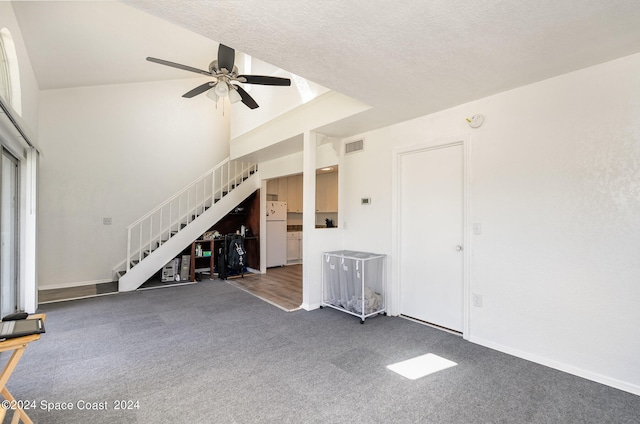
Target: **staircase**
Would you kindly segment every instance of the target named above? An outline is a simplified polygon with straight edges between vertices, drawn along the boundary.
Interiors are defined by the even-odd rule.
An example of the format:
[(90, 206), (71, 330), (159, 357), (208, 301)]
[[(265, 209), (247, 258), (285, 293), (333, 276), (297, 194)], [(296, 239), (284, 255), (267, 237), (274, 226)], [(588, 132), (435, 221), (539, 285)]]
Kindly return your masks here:
[(251, 194), (260, 187), (256, 164), (234, 161), (226, 159), (187, 186), (179, 192), (127, 227), (127, 258), (116, 272), (118, 283), (118, 290), (122, 292), (135, 290), (139, 287), (172, 259), (178, 255), (189, 245)]

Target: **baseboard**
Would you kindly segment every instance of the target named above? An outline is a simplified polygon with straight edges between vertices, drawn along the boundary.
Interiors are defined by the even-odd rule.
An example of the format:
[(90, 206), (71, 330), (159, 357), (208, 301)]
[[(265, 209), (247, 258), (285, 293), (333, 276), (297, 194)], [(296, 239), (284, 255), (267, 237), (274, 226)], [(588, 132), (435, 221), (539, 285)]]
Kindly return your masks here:
[(640, 386), (627, 382), (606, 376), (577, 367), (533, 354), (506, 346), (484, 339), (476, 337), (469, 337), (469, 341), (510, 355), (536, 363), (583, 378), (627, 392), (640, 396)]
[(80, 282), (62, 283), (63, 284), (50, 285), (38, 287), (38, 291), (44, 290), (48, 290), (61, 289), (79, 287), (83, 286), (100, 284), (105, 283), (110, 283), (114, 281), (111, 279), (105, 279), (101, 280), (97, 280)]
[(321, 305), (321, 303), (307, 304), (309, 303), (303, 303), (301, 306), (301, 308), (307, 311), (316, 310), (314, 309), (319, 309)]

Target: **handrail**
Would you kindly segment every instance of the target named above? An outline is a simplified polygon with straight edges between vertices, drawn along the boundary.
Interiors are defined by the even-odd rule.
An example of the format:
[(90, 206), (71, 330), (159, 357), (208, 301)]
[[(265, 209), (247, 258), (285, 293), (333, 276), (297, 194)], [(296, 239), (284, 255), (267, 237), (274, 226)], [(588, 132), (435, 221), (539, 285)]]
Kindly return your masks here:
[[(232, 161), (227, 158), (216, 165), (169, 198), (138, 219), (127, 227), (127, 249), (126, 270), (129, 271), (132, 265), (132, 260), (141, 261), (154, 250), (154, 241), (160, 246), (167, 240), (195, 219), (218, 200), (230, 192), (248, 177), (257, 171), (257, 164), (242, 162)], [(132, 247), (137, 243), (137, 249)]]
[(127, 230), (142, 222), (150, 216), (175, 199), (186, 192), (196, 184), (215, 171), (223, 166), (227, 163), (231, 161), (227, 158), (222, 161), (193, 181), (178, 192), (166, 200), (146, 214), (128, 226), (127, 225)]

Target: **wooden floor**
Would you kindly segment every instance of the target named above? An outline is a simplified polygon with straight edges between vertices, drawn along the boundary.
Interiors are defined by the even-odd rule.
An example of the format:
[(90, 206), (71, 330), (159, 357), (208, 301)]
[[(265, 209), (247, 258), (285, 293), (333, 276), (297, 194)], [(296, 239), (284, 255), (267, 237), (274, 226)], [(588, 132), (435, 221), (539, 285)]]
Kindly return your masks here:
[(39, 303), (45, 303), (66, 300), (88, 297), (117, 293), (118, 289), (117, 282), (113, 282), (111, 283), (104, 283), (96, 284), (74, 287), (58, 289), (39, 290), (38, 295), (38, 299)]
[[(287, 311), (298, 310), (302, 302), (302, 264), (267, 269), (266, 274), (245, 274), (243, 278), (235, 277), (226, 281), (254, 295)], [(44, 303), (118, 293), (117, 282), (60, 289), (39, 290), (39, 303)], [(165, 283), (159, 283), (152, 287), (169, 286)]]
[(302, 302), (302, 264), (281, 267), (269, 268), (265, 274), (245, 274), (244, 278), (237, 278), (229, 279), (228, 282), (250, 293), (287, 311), (291, 311), (299, 309)]

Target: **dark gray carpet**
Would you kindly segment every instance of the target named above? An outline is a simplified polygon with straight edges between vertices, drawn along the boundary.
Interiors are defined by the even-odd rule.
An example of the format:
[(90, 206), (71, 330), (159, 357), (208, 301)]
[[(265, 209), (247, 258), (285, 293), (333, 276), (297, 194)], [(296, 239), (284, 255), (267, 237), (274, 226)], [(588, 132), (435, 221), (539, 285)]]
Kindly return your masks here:
[[(369, 319), (362, 326), (357, 318), (332, 309), (286, 313), (218, 279), (197, 284), (42, 305), (40, 312), (47, 312), (46, 335), (29, 347), (7, 386), (19, 400), (34, 400), (36, 408), (28, 412), (36, 423), (289, 423), (638, 423), (640, 415), (640, 397), (487, 349), (450, 334), (399, 318), (381, 316)], [(386, 365), (431, 352), (458, 363), (459, 365), (412, 382), (386, 369)], [(106, 410), (90, 411), (78, 410), (78, 402), (106, 402)], [(73, 410), (46, 412), (42, 407), (49, 402), (71, 403)], [(114, 411), (114, 401), (138, 401), (138, 409)]]

